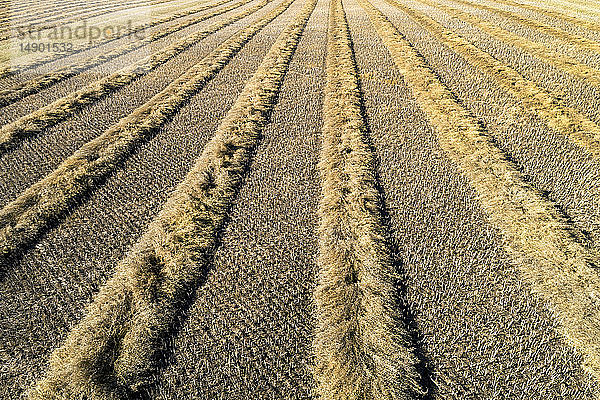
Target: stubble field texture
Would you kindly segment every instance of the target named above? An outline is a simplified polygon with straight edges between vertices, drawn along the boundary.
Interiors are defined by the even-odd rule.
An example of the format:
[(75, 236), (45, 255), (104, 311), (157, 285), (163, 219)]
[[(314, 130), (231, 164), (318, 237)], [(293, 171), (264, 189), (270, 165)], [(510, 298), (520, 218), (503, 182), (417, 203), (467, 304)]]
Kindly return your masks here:
[[(600, 399), (600, 2), (580, 0), (303, 0), (0, 0), (0, 400), (60, 400), (315, 399), (332, 400), (518, 400)], [(91, 27), (126, 21), (129, 29), (41, 51), (34, 43), (54, 28), (83, 22)], [(38, 37), (23, 32), (41, 26)]]

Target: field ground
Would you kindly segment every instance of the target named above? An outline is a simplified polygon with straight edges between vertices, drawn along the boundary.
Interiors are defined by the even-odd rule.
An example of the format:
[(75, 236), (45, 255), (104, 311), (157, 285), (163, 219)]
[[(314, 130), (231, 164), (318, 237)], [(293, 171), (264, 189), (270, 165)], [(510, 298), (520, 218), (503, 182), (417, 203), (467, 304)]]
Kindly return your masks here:
[[(0, 399), (461, 399), (600, 399), (600, 5), (582, 0), (289, 0), (54, 0), (49, 2), (0, 0)], [(40, 50), (53, 30), (83, 23), (89, 28), (84, 38), (62, 40), (68, 47)], [(91, 37), (94, 27), (126, 26), (128, 31)], [(38, 37), (19, 34), (33, 27)]]

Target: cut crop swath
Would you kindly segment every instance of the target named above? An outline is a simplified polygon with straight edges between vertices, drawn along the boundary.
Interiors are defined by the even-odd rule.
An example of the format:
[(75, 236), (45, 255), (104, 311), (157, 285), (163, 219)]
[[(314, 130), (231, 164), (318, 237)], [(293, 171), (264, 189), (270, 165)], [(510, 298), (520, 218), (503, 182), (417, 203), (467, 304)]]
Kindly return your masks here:
[(490, 222), (504, 237), (504, 248), (534, 292), (549, 304), (561, 326), (561, 333), (568, 343), (584, 356), (584, 366), (596, 379), (600, 380), (600, 307), (600, 279), (597, 272), (598, 255), (584, 246), (577, 238), (582, 236), (570, 225), (553, 204), (540, 193), (530, 186), (518, 170), (494, 144), (481, 124), (460, 105), (449, 90), (439, 79), (424, 59), (384, 15), (366, 0), (359, 0), (385, 44), (420, 107), (424, 111), (435, 130), (440, 145), (447, 155), (458, 167), (474, 188)]
[(181, 299), (195, 288), (196, 283), (208, 266), (220, 230), (241, 185), (244, 174), (252, 160), (252, 155), (261, 138), (261, 133), (276, 102), (283, 79), (307, 22), (316, 4), (316, 0), (308, 0), (299, 14), (280, 35), (249, 82), (184, 180), (178, 187), (147, 231), (127, 257), (118, 264), (114, 276), (105, 284), (88, 309), (85, 317), (69, 334), (64, 344), (53, 353), (47, 375), (29, 393), (29, 399), (50, 399), (62, 396), (119, 399), (144, 385), (155, 370), (155, 359), (182, 306)]

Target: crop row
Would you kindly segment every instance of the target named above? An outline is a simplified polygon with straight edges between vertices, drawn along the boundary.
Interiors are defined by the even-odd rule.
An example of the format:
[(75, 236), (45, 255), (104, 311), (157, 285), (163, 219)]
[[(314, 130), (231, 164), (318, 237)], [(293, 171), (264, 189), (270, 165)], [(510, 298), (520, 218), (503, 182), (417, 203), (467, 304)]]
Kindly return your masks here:
[[(269, 2), (265, 0), (242, 12), (222, 20), (206, 28), (185, 37), (171, 45), (143, 59), (138, 62), (89, 85), (15, 121), (0, 128), (0, 155), (15, 146), (20, 140), (39, 133), (65, 120), (82, 108), (91, 104), (138, 79), (192, 46), (209, 35), (257, 11)], [(243, 1), (206, 15), (200, 18), (205, 19), (227, 12), (240, 6), (248, 0)]]
[(485, 128), (456, 101), (455, 97), (439, 79), (426, 61), (381, 12), (365, 0), (358, 0), (369, 15), (377, 31), (384, 41), (419, 105), (428, 116), (436, 131), (440, 145), (459, 168), (479, 195), (479, 199), (491, 222), (505, 236), (504, 247), (535, 292), (551, 304), (560, 322), (563, 336), (585, 356), (585, 368), (599, 380), (600, 376), (599, 340), (597, 336), (599, 316), (600, 281), (593, 267), (598, 262), (597, 255), (580, 242), (580, 236), (551, 202), (529, 184), (517, 168), (494, 144)]
[[(96, 17), (132, 8), (138, 5), (159, 5), (165, 2), (164, 0), (156, 0), (149, 2), (143, 2), (131, 4), (124, 4), (120, 3), (114, 4), (101, 4), (97, 6), (91, 6), (87, 5), (84, 12), (81, 11), (81, 6), (77, 7), (72, 11), (68, 12), (63, 12), (39, 18), (25, 20), (26, 26), (13, 24), (0, 32), (0, 41), (5, 41), (17, 35), (17, 29), (20, 28), (28, 29), (29, 26), (37, 26), (35, 27), (45, 26), (60, 21), (61, 24), (72, 22), (85, 18), (87, 19)], [(35, 13), (41, 13), (40, 10)]]
[(226, 3), (226, 1), (222, 0), (216, 3), (208, 5), (205, 4), (172, 14), (156, 20), (137, 26), (131, 30), (121, 35), (116, 35), (113, 37), (104, 38), (98, 41), (82, 44), (67, 52), (55, 52), (39, 58), (35, 58), (20, 64), (7, 66), (0, 68), (0, 78), (2, 78), (22, 72), (66, 57), (75, 54), (90, 50), (125, 37), (132, 35), (145, 30), (168, 22), (204, 11), (212, 7)]
[(600, 86), (600, 70), (589, 66), (567, 55), (558, 53), (546, 45), (528, 39), (488, 22), (477, 16), (462, 10), (460, 8), (438, 3), (431, 0), (419, 0), (420, 2), (440, 9), (455, 17), (476, 27), (492, 37), (521, 49), (567, 73), (585, 80), (588, 83), (595, 86)]
[(251, 37), (289, 6), (290, 2), (286, 1), (259, 21), (235, 34), (156, 96), (98, 137), (85, 145), (65, 161), (53, 172), (45, 178), (30, 187), (20, 196), (0, 211), (0, 253), (6, 260), (16, 251), (36, 238), (47, 226), (51, 221), (64, 214), (73, 203), (104, 177), (114, 170), (120, 160), (127, 156), (135, 145), (149, 136), (166, 121), (195, 93), (214, 77)]
[(519, 72), (480, 49), (458, 34), (445, 28), (439, 23), (422, 13), (403, 5), (395, 0), (385, 0), (404, 12), (426, 29), (440, 41), (481, 71), (492, 77), (499, 86), (520, 100), (521, 104), (527, 111), (535, 113), (544, 119), (551, 128), (571, 139), (575, 143), (584, 148), (597, 157), (600, 157), (600, 127), (577, 110), (567, 106), (558, 98), (548, 91), (522, 76)]
[[(76, 63), (68, 65), (48, 73), (36, 76), (30, 80), (19, 84), (7, 89), (0, 91), (0, 108), (13, 103), (29, 95), (34, 94), (54, 84), (77, 74), (143, 47), (152, 43), (164, 37), (183, 29), (247, 4), (250, 0), (244, 0), (233, 4), (196, 17), (158, 31), (140, 40), (125, 44), (110, 51), (88, 58)], [(207, 7), (204, 9), (211, 9), (229, 2), (229, 0), (223, 0), (218, 3)], [(187, 41), (191, 44), (195, 44), (192, 42)]]
[[(62, 347), (55, 351), (47, 377), (41, 381), (32, 393), (31, 398), (45, 399), (60, 394), (95, 396), (103, 395), (107, 398), (116, 398), (124, 393), (139, 389), (154, 370), (156, 353), (179, 312), (182, 294), (190, 290), (208, 262), (220, 228), (236, 195), (255, 148), (274, 105), (289, 63), (316, 2), (308, 0), (301, 12), (279, 37), (226, 117), (194, 166), (169, 200), (132, 253), (120, 263), (114, 275), (102, 289), (88, 310), (87, 315), (71, 333)], [(293, 2), (288, 0), (257, 23), (242, 31), (241, 35), (219, 49), (227, 52), (236, 41), (241, 45)], [(102, 382), (95, 378), (99, 370), (113, 370), (117, 382)], [(224, 64), (228, 56), (216, 54), (211, 58)], [(205, 66), (201, 64), (189, 72), (197, 72)]]
[(316, 367), (315, 374), (321, 398), (329, 400), (340, 399), (392, 399), (417, 398), (423, 391), (412, 342), (406, 326), (402, 320), (396, 294), (395, 278), (397, 274), (391, 261), (388, 245), (389, 236), (383, 221), (374, 161), (361, 108), (360, 90), (349, 31), (341, 0), (332, 0), (330, 6), (327, 57), (327, 76), (323, 109), (323, 140), (320, 167), (322, 179), (322, 196), (319, 208), (319, 244), (320, 250), (318, 284), (315, 294), (317, 321), (315, 340)]

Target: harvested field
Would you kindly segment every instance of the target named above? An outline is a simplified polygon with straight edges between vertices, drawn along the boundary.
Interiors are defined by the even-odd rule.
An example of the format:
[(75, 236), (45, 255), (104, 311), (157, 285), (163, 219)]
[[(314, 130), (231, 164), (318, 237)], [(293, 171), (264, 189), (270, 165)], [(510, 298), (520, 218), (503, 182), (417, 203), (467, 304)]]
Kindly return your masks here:
[[(421, 400), (464, 399), (600, 399), (600, 6), (583, 0), (229, 0), (51, 0), (0, 1), (0, 399), (60, 400), (225, 399)], [(84, 37), (51, 37), (52, 32), (67, 32), (81, 24)], [(53, 40), (66, 42), (64, 47), (38, 47)]]

